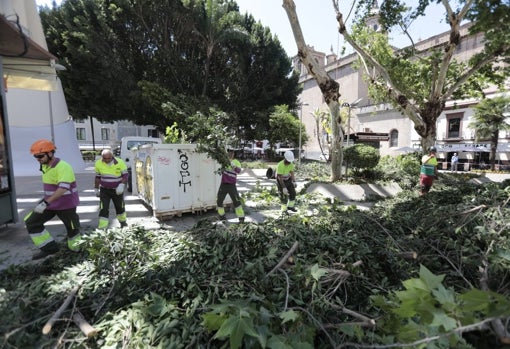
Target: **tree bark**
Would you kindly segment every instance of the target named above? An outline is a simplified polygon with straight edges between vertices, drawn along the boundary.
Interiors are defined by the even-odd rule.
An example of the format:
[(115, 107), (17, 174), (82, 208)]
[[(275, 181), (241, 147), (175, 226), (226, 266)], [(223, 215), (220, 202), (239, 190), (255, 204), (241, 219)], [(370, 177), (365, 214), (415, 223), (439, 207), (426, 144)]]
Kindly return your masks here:
[(46, 323), (43, 328), (42, 331), (43, 334), (48, 334), (51, 330), (53, 325), (58, 319), (74, 298), (76, 294), (81, 286), (81, 283), (74, 287), (69, 295), (68, 295), (63, 303)]
[(305, 42), (296, 12), (296, 7), (293, 0), (283, 0), (283, 7), (287, 13), (297, 46), (298, 50), (298, 56), (303, 65), (307, 67), (308, 71), (315, 79), (330, 110), (331, 116), (332, 143), (330, 156), (332, 167), (332, 181), (336, 181), (342, 178), (342, 173), (343, 151), (342, 147), (343, 141), (343, 133), (340, 124), (341, 122), (339, 108), (340, 110), (339, 99), (340, 95), (339, 90), (339, 85), (334, 79), (330, 78), (325, 69), (314, 60), (308, 47)]
[(80, 329), (84, 335), (88, 338), (94, 337), (97, 333), (99, 331), (93, 327), (89, 324), (80, 312), (75, 312), (72, 317), (73, 321)]

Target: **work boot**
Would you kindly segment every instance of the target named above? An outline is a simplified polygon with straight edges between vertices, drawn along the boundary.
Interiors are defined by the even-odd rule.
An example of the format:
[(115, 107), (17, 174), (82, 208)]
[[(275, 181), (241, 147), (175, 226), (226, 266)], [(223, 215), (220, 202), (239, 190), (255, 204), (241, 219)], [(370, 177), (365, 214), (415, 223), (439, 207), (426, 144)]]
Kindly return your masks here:
[(245, 221), (245, 217), (239, 217), (239, 223), (244, 223)]
[(32, 260), (37, 260), (42, 259), (55, 253), (58, 252), (58, 246), (55, 242), (52, 247), (47, 247), (44, 249), (42, 249), (37, 253), (32, 256)]
[(127, 222), (120, 222), (120, 226), (121, 228), (128, 227), (128, 226)]
[(220, 215), (219, 218), (221, 221), (226, 221), (227, 220), (226, 215)]
[(288, 211), (297, 212), (297, 209), (294, 207), (288, 207), (287, 209)]

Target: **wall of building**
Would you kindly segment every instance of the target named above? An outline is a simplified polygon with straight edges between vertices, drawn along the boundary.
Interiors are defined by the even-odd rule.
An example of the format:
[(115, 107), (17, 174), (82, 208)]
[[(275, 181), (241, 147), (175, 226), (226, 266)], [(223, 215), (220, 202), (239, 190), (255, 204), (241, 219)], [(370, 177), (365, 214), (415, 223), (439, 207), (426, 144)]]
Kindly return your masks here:
[[(414, 129), (414, 125), (412, 121), (388, 104), (375, 104), (369, 99), (367, 85), (363, 79), (362, 72), (356, 68), (357, 57), (354, 53), (345, 57), (327, 56), (322, 65), (331, 77), (339, 83), (340, 103), (352, 103), (358, 99), (363, 98), (357, 107), (351, 108), (350, 127), (350, 134), (361, 132), (385, 133), (398, 132), (397, 146), (390, 146), (390, 141), (380, 141), (378, 145), (381, 155), (393, 155), (420, 148), (420, 137)], [(460, 150), (469, 147), (475, 147), (474, 132), (468, 128), (471, 118), (474, 113), (473, 106), (477, 104), (477, 100), (469, 101), (449, 101), (444, 112), (439, 117), (437, 123), (437, 143), (440, 148), (438, 156), (448, 163), (453, 153), (452, 149), (458, 149), (461, 161), (479, 162), (488, 155), (477, 152)], [(330, 112), (327, 105), (323, 101), (322, 94), (313, 77), (306, 72), (301, 65), (300, 74), (300, 81), (303, 85), (303, 90), (299, 98), (302, 104), (302, 120), (306, 128), (309, 140), (304, 147), (306, 157), (316, 159), (320, 153), (317, 137), (318, 130), (314, 119), (311, 114), (315, 110)], [(483, 34), (467, 37), (469, 25), (463, 25), (460, 30), (463, 39), (454, 56), (456, 60), (467, 61), (475, 54), (483, 50)], [(452, 113), (462, 113), (461, 139), (453, 139), (446, 136), (449, 118)], [(449, 31), (423, 40), (416, 44), (417, 52), (422, 52), (447, 41), (449, 37)], [(500, 135), (497, 158), (500, 163), (507, 163), (510, 157), (509, 134), (503, 131)], [(498, 90), (493, 85), (484, 91), (488, 97), (498, 94)], [(478, 150), (486, 151), (488, 142), (479, 142)], [(348, 113), (348, 108), (343, 107), (340, 112), (344, 114)], [(294, 63), (297, 64), (298, 58), (294, 57)], [(510, 86), (507, 85), (506, 91), (510, 91)]]
[(80, 150), (100, 150), (104, 148), (108, 148), (113, 149), (120, 145), (120, 140), (124, 137), (128, 136), (161, 137), (154, 126), (150, 125), (139, 126), (134, 124), (130, 121), (124, 120), (112, 122), (102, 122), (93, 117), (86, 120), (79, 120), (75, 121), (75, 135), (79, 144)]

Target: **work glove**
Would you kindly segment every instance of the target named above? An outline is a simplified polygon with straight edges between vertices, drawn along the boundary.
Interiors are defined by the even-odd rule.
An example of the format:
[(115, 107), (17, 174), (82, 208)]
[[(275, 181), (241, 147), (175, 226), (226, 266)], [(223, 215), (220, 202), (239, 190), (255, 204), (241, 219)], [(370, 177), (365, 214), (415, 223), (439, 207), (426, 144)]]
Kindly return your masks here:
[(43, 198), (34, 209), (33, 211), (40, 214), (44, 212), (48, 205), (48, 204)]
[(125, 185), (124, 183), (120, 183), (116, 189), (116, 194), (118, 195), (122, 195), (124, 192)]
[(284, 195), (288, 195), (288, 191), (287, 188), (284, 187), (283, 189), (283, 193)]
[(297, 188), (297, 184), (294, 180), (293, 184), (294, 188)]
[(95, 188), (95, 193), (96, 197), (100, 197), (100, 189), (99, 188)]

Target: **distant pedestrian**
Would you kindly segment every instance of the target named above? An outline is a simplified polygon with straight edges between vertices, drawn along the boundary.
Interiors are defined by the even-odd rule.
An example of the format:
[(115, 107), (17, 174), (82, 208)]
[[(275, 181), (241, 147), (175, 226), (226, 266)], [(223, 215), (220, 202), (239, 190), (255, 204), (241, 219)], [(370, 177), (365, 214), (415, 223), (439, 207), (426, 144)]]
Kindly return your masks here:
[(220, 220), (227, 220), (225, 213), (225, 209), (223, 205), (225, 199), (228, 193), (232, 201), (236, 215), (242, 224), (245, 220), (245, 216), (240, 197), (237, 188), (237, 175), (242, 171), (241, 164), (238, 160), (234, 158), (234, 150), (229, 150), (228, 152), (230, 163), (228, 167), (223, 170), (219, 189), (217, 195), (217, 210)]
[(423, 155), (422, 159), (422, 163), (420, 171), (420, 194), (423, 195), (429, 192), (433, 184), (434, 180), (438, 178), (438, 167), (437, 169), (438, 164), (436, 156), (437, 151), (435, 147), (433, 146), (429, 148), (429, 155)]
[(295, 204), (296, 196), (296, 185), (294, 173), (294, 155), (292, 151), (289, 150), (284, 153), (284, 160), (280, 161), (277, 166), (276, 171), (276, 178), (278, 190), (280, 195), (281, 203), (281, 208), (282, 212), (291, 211), (296, 212)]
[(72, 251), (79, 251), (79, 243), (81, 238), (80, 229), (80, 221), (77, 212), (77, 207), (79, 203), (79, 198), (74, 170), (71, 165), (55, 156), (56, 148), (53, 142), (45, 139), (41, 139), (33, 143), (29, 151), (39, 163), (42, 174), (42, 178), (44, 194), (43, 198), (32, 211), (25, 216), (24, 220), (28, 232), (35, 245), (41, 250), (31, 258), (35, 260), (43, 258), (57, 252), (59, 248), (57, 243), (53, 238), (50, 232), (46, 228), (44, 224), (56, 216), (63, 222), (67, 232), (67, 247)]
[(451, 171), (453, 172), (457, 172), (458, 167), (458, 163), (459, 159), (457, 153), (454, 153), (451, 159)]
[(121, 227), (127, 227), (127, 218), (125, 209), (124, 192), (126, 184), (128, 180), (128, 171), (125, 163), (120, 157), (114, 157), (113, 152), (109, 149), (104, 149), (101, 153), (101, 158), (95, 162), (95, 181), (94, 185), (96, 194), (100, 199), (100, 205), (98, 229), (107, 229), (109, 225), (109, 213), (110, 201), (113, 202), (116, 212), (116, 217), (119, 222)]

